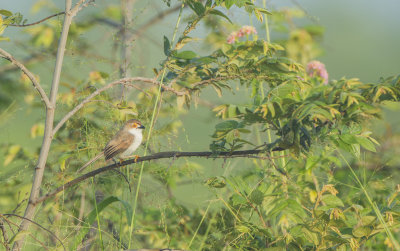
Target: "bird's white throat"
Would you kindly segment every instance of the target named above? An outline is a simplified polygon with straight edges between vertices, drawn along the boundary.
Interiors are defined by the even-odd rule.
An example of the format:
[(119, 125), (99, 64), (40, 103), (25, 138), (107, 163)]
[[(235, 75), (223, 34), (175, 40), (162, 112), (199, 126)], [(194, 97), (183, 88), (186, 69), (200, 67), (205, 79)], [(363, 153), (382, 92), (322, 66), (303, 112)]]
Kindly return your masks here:
[(132, 143), (126, 151), (121, 154), (121, 157), (127, 157), (132, 155), (135, 150), (139, 147), (142, 141), (143, 136), (142, 133), (142, 129), (139, 129), (133, 128), (129, 130), (130, 131), (128, 132), (134, 136), (134, 139)]

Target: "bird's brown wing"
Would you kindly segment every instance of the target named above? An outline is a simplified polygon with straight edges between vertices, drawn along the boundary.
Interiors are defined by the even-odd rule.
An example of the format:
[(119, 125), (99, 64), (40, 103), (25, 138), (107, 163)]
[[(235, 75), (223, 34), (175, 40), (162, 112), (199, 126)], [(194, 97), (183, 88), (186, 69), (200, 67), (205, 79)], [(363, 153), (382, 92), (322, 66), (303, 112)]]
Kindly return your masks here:
[(128, 132), (121, 130), (109, 141), (104, 149), (104, 152), (105, 160), (109, 160), (128, 149), (129, 147), (132, 143), (134, 139), (134, 135)]

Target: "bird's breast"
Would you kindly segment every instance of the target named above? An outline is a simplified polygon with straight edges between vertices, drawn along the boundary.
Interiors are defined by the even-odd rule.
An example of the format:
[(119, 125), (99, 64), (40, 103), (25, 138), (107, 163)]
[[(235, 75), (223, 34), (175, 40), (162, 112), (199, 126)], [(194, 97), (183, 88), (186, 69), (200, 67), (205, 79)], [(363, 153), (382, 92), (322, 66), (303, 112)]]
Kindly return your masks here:
[(134, 152), (140, 145), (142, 141), (143, 136), (142, 135), (141, 131), (133, 130), (128, 132), (134, 136), (134, 138), (131, 144), (121, 155), (121, 157), (126, 157), (131, 156)]

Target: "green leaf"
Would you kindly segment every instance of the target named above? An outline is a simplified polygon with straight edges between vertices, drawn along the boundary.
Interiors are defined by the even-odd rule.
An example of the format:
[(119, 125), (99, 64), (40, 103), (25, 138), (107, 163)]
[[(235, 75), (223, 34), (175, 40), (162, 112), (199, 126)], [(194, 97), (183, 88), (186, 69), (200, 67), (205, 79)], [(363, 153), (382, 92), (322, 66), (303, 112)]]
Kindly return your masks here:
[(4, 9), (0, 9), (0, 14), (4, 16), (12, 16), (13, 14), (13, 13), (9, 11)]
[(258, 190), (255, 190), (251, 193), (250, 198), (250, 199), (253, 203), (257, 205), (261, 205), (263, 201), (264, 197), (264, 195), (261, 191), (257, 189)]
[(319, 243), (319, 241), (318, 234), (313, 231), (309, 231), (308, 229), (304, 227), (303, 230), (303, 232), (305, 236), (308, 240), (310, 240), (315, 244), (313, 245), (318, 245)]
[(226, 182), (224, 177), (212, 177), (208, 179), (204, 182), (208, 187), (215, 188), (222, 188), (226, 186)]
[(241, 196), (237, 194), (233, 194), (231, 198), (233, 206), (239, 205), (242, 204), (247, 204), (247, 200)]
[(175, 56), (175, 57), (183, 59), (187, 59), (188, 60), (194, 58), (198, 56), (195, 52), (191, 51), (184, 51), (177, 53)]
[(339, 138), (346, 143), (350, 145), (355, 144), (359, 143), (358, 142), (357, 137), (355, 135), (347, 134), (342, 134), (344, 135), (340, 135)]
[(181, 37), (178, 42), (176, 48), (176, 50), (179, 50), (185, 46), (183, 45), (185, 45), (190, 42), (195, 40), (197, 40), (193, 38), (188, 36), (183, 36), (185, 37)]
[(188, 6), (199, 16), (205, 15), (204, 14), (206, 9), (205, 8), (202, 4), (201, 2), (194, 1), (190, 1), (189, 3), (188, 1)]
[(263, 21), (263, 17), (261, 13), (261, 12), (256, 9), (255, 8), (254, 13), (255, 15), (258, 20), (262, 23)]
[(225, 15), (225, 14), (218, 10), (214, 9), (212, 9), (209, 13), (211, 14), (220, 16), (226, 19), (227, 20), (231, 23), (233, 22), (229, 19), (229, 17)]
[(129, 222), (131, 221), (132, 211), (132, 209), (130, 205), (126, 202), (114, 196), (110, 196), (105, 199), (99, 203), (97, 205), (97, 211), (95, 207), (88, 215), (85, 219), (83, 225), (87, 224), (86, 225), (86, 227), (82, 227), (75, 238), (74, 246), (73, 250), (76, 250), (78, 246), (91, 228), (91, 226), (94, 222), (99, 214), (106, 208), (111, 204), (117, 201), (120, 201), (123, 205), (125, 207), (128, 221)]
[(232, 118), (237, 116), (237, 106), (235, 105), (229, 105), (228, 110), (228, 115), (231, 119)]
[(376, 152), (376, 150), (375, 146), (368, 138), (360, 136), (359, 136), (357, 137), (356, 138), (357, 142), (364, 148), (367, 150), (374, 152)]
[(321, 200), (327, 205), (331, 207), (344, 207), (344, 204), (341, 199), (331, 194), (327, 194), (329, 195), (323, 195)]
[(19, 145), (13, 145), (10, 147), (9, 148), (3, 164), (6, 166), (11, 163), (20, 151), (21, 150), (21, 146)]
[(215, 127), (217, 131), (229, 131), (237, 128), (239, 124), (237, 121), (231, 120), (227, 120), (229, 121), (224, 121), (216, 125)]
[(356, 237), (360, 238), (366, 236), (367, 236), (371, 233), (372, 229), (370, 227), (360, 226), (362, 227), (357, 227), (352, 230), (353, 235)]
[(235, 2), (235, 0), (225, 0), (224, 3), (226, 8), (228, 9), (232, 8), (231, 7)]
[(250, 228), (249, 228), (246, 226), (242, 225), (238, 225), (237, 227), (236, 225), (236, 230), (237, 230), (242, 233), (248, 233), (250, 232)]
[(267, 10), (263, 8), (257, 7), (256, 10), (260, 12), (268, 15), (272, 15), (272, 13)]
[(167, 37), (165, 35), (164, 37), (164, 54), (167, 56), (171, 55), (170, 54), (170, 43)]
[(376, 218), (375, 216), (362, 216), (361, 218), (361, 222), (363, 226), (371, 225), (375, 222)]
[(119, 198), (117, 199), (121, 202), (125, 209), (127, 218), (127, 222), (129, 222), (130, 224), (132, 217), (133, 212), (132, 208), (129, 203)]

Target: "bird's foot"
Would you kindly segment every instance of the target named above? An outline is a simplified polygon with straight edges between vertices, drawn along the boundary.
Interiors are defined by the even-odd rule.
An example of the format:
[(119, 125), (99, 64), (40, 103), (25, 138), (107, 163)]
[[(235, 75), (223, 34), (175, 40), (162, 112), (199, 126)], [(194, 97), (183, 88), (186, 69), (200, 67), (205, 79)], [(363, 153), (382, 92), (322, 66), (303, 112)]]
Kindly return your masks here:
[(134, 155), (134, 162), (136, 163), (139, 158), (139, 156), (138, 155)]
[(116, 158), (112, 158), (112, 159), (114, 163), (114, 164), (121, 165), (124, 160), (125, 159), (119, 158), (118, 157), (118, 161)]

